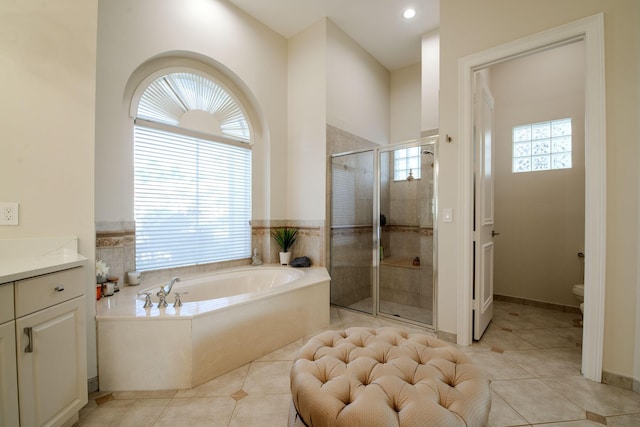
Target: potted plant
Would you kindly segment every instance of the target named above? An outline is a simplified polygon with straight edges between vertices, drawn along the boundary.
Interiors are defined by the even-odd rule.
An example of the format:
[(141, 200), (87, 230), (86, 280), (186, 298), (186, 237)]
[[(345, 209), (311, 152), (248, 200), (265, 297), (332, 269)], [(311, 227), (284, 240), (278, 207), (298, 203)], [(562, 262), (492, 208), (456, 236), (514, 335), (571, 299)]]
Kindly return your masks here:
[(99, 259), (97, 260), (96, 261), (96, 283), (99, 284), (105, 283), (107, 280), (107, 276), (109, 272), (109, 268), (104, 261), (103, 261)]
[(296, 240), (298, 229), (294, 227), (285, 227), (274, 228), (271, 232), (271, 236), (281, 248), (281, 252), (279, 253), (281, 265), (288, 265), (290, 260), (291, 254), (289, 250)]

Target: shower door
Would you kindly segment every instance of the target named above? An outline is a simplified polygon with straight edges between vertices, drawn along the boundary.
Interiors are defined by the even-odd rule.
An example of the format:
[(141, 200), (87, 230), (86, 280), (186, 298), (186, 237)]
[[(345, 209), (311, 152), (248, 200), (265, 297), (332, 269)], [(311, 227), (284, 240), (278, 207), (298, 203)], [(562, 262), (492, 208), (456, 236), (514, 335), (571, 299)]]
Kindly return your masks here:
[(418, 142), (370, 150), (333, 155), (331, 159), (331, 191), (330, 195), (331, 221), (330, 249), (331, 299), (332, 304), (371, 314), (390, 317), (427, 326), (434, 326), (435, 263), (434, 216), (436, 167), (436, 136)]
[(378, 273), (378, 310), (379, 314), (433, 326), (434, 288), (434, 230), (435, 138), (429, 138), (415, 144), (389, 148), (379, 151), (379, 206), (381, 222), (379, 230), (380, 258)]
[(372, 254), (374, 239), (374, 224), (372, 220), (372, 214), (374, 207), (375, 159), (373, 150), (332, 156), (331, 169), (331, 232), (330, 241), (331, 303), (337, 305), (373, 314), (373, 277)]

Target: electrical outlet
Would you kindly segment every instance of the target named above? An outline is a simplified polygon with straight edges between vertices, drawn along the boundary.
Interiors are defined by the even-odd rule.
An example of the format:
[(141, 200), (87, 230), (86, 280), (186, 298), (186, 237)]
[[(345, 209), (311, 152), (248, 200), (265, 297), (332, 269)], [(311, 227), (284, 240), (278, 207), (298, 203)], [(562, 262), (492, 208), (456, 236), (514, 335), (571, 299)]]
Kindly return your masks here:
[(19, 225), (19, 204), (12, 202), (0, 202), (0, 225)]

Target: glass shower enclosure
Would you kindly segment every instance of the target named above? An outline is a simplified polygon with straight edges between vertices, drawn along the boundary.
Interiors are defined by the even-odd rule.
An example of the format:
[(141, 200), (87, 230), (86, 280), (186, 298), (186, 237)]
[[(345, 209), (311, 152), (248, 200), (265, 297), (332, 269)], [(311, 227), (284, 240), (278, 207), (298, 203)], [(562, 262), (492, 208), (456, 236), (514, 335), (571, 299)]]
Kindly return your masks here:
[(331, 157), (331, 182), (330, 205), (331, 209), (330, 244), (331, 299), (332, 304), (375, 315), (390, 317), (434, 328), (436, 276), (435, 265), (435, 213), (437, 166), (437, 135), (414, 142), (354, 152), (336, 154)]

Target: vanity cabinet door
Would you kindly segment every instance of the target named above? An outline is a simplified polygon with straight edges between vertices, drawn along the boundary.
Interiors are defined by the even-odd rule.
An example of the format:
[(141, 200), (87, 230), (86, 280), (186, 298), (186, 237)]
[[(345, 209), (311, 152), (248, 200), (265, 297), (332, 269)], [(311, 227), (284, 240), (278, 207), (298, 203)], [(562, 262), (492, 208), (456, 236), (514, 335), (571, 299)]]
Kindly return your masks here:
[(16, 359), (15, 330), (15, 323), (13, 320), (0, 325), (0, 427), (14, 427), (19, 425), (18, 391), (17, 384)]
[(25, 427), (46, 425), (55, 426), (63, 424), (75, 416), (87, 402), (85, 328), (85, 308), (84, 297), (82, 296), (20, 318), (16, 320), (17, 353), (21, 426)]

